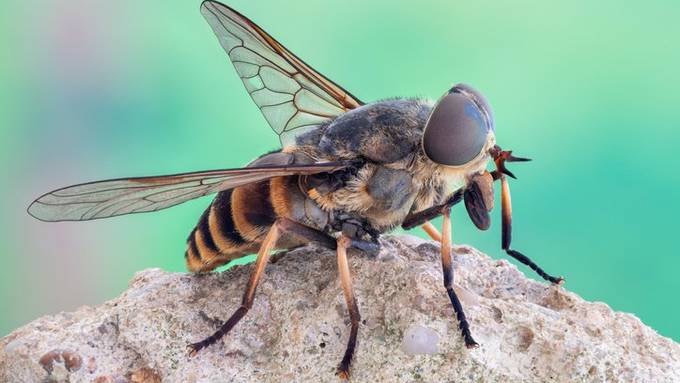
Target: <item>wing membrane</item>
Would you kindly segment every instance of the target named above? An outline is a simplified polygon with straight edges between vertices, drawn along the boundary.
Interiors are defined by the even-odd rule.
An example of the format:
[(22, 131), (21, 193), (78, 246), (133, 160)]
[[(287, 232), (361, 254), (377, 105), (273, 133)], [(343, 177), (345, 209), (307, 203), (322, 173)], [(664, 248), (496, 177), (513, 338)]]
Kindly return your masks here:
[(364, 104), (348, 92), (309, 66), (249, 19), (227, 6), (215, 1), (204, 1), (201, 7), (201, 11), (215, 33), (220, 43), (228, 55), (251, 97), (258, 107), (271, 127), (280, 137), (282, 144), (287, 145), (292, 144), (295, 136), (345, 112)]
[(209, 194), (255, 182), (262, 181), (273, 177), (300, 174), (312, 174), (335, 171), (344, 168), (346, 164), (329, 162), (306, 165), (278, 166), (268, 166), (196, 172), (154, 177), (143, 177), (107, 180), (70, 186), (50, 192), (36, 199), (28, 208), (29, 214), (43, 221), (83, 221), (111, 217), (126, 214), (157, 211)]

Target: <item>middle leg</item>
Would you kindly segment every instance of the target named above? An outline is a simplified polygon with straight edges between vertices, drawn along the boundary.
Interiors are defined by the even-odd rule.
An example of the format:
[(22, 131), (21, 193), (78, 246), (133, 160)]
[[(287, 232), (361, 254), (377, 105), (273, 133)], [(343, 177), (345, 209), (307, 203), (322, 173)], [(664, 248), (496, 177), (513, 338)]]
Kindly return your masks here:
[(348, 380), (350, 375), (349, 370), (355, 348), (360, 319), (361, 320), (355, 296), (353, 290), (351, 276), (347, 258), (347, 248), (352, 245), (352, 240), (342, 234), (338, 239), (337, 244), (337, 260), (341, 283), (351, 322), (351, 327), (350, 334), (343, 358), (337, 370), (337, 375), (344, 380)]
[(362, 250), (377, 250), (372, 248), (378, 244), (349, 237), (343, 233), (336, 239), (325, 233), (289, 219), (281, 218), (279, 225), (281, 231), (286, 232), (307, 240), (318, 243), (325, 247), (332, 249), (336, 249), (337, 255), (337, 260), (340, 280), (350, 317), (351, 325), (350, 335), (343, 358), (337, 370), (337, 373), (341, 379), (348, 380), (350, 375), (349, 370), (354, 353), (360, 320), (360, 316), (352, 285), (351, 274), (347, 258), (347, 248), (352, 247)]
[(442, 238), (441, 234), (437, 229), (431, 222), (427, 221), (426, 222), (421, 225), (421, 226), (431, 239), (437, 242), (441, 242)]

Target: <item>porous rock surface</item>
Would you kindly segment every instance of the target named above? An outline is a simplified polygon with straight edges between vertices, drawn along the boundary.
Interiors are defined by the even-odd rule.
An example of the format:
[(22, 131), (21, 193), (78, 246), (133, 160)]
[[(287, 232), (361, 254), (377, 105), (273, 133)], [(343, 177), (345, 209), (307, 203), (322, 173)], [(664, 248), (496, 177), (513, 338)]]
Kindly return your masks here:
[[(562, 288), (527, 279), (517, 268), (503, 260), (495, 260), (467, 246), (455, 246), (456, 286), (472, 326), (473, 335), (482, 347), (470, 351), (464, 347), (451, 306), (442, 285), (438, 244), (404, 236), (383, 238), (383, 249), (376, 260), (356, 251), (349, 254), (362, 321), (352, 372), (352, 382), (680, 382), (680, 345), (659, 335), (632, 315), (613, 311), (605, 304), (588, 302)], [(150, 269), (138, 273), (122, 296), (95, 307), (83, 307), (74, 312), (47, 316), (29, 323), (0, 340), (0, 381), (5, 382), (319, 382), (336, 382), (335, 369), (342, 356), (349, 332), (349, 320), (338, 279), (335, 253), (312, 245), (289, 252), (268, 266), (251, 312), (221, 341), (189, 359), (185, 346), (212, 333), (238, 306), (251, 266), (240, 266), (221, 273), (194, 275)]]

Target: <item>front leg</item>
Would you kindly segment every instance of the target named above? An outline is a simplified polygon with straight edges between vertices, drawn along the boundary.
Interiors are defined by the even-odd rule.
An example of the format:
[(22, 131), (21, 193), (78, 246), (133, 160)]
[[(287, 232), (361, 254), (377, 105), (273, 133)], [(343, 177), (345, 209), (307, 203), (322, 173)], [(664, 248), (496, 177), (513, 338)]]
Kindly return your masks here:
[(506, 176), (516, 178), (505, 166), (505, 162), (519, 162), (530, 161), (526, 158), (516, 157), (512, 156), (512, 151), (503, 151), (500, 147), (496, 146), (489, 152), (492, 154), (497, 170), (491, 173), (494, 180), (500, 180), (501, 184), (502, 225), (502, 249), (509, 255), (528, 266), (544, 279), (558, 285), (564, 282), (564, 277), (555, 277), (547, 273), (528, 257), (516, 250), (511, 249), (512, 225), (512, 209), (509, 185)]
[(444, 285), (453, 307), (456, 314), (460, 330), (467, 348), (475, 348), (479, 346), (477, 342), (472, 338), (468, 323), (460, 301), (453, 288), (453, 271), (451, 251), (451, 238), (452, 236), (451, 229), (450, 208), (441, 209), (443, 217), (441, 243), (441, 256)]
[(556, 285), (561, 285), (564, 281), (563, 277), (556, 277), (549, 274), (528, 257), (518, 251), (511, 248), (512, 226), (512, 209), (509, 185), (505, 176), (500, 173), (499, 177), (501, 181), (502, 227), (502, 248), (506, 253), (520, 262), (528, 266), (544, 279)]
[[(402, 223), (402, 228), (408, 230), (420, 225), (426, 224), (430, 220), (435, 218), (443, 214), (444, 209), (448, 208), (449, 209), (458, 203), (463, 199), (464, 191), (463, 189), (459, 189), (450, 195), (442, 204), (431, 207), (416, 213), (409, 214)], [(432, 236), (428, 231), (428, 235)]]
[(452, 207), (464, 199), (467, 211), (470, 217), (477, 227), (483, 230), (487, 230), (490, 224), (489, 212), (493, 206), (493, 177), (489, 172), (484, 172), (473, 176), (468, 180), (468, 184), (464, 187), (455, 191), (441, 204), (429, 208), (416, 213), (410, 214), (405, 218), (402, 224), (402, 228), (406, 229), (410, 229), (418, 225), (423, 225), (423, 228), (433, 240), (439, 241), (441, 237), (434, 227), (426, 221), (437, 217), (442, 214), (443, 209)]

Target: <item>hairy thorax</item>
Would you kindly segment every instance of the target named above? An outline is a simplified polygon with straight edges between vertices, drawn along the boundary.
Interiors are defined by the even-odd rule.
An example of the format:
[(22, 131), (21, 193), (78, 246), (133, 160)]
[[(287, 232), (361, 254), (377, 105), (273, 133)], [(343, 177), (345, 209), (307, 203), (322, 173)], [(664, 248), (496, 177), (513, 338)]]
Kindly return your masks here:
[(340, 184), (328, 185), (322, 182), (307, 190), (307, 195), (325, 211), (337, 213), (352, 213), (368, 221), (375, 230), (383, 232), (398, 226), (409, 213), (421, 210), (441, 202), (450, 190), (451, 181), (464, 175), (465, 170), (452, 172), (426, 158), (421, 148), (422, 132), (432, 107), (430, 102), (416, 99), (395, 99), (362, 106), (343, 115), (298, 139), (298, 144), (294, 149), (320, 161), (356, 159), (361, 162)]

